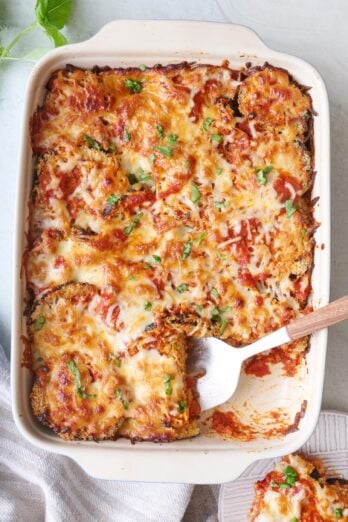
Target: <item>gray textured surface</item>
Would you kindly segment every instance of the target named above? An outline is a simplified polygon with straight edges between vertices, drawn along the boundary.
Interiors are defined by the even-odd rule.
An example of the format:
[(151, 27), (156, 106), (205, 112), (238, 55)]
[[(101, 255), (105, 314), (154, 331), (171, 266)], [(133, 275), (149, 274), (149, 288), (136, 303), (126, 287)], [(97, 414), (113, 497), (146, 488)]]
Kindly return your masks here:
[[(240, 23), (252, 27), (271, 48), (304, 58), (317, 68), (326, 82), (330, 98), (332, 145), (332, 272), (331, 297), (335, 298), (348, 293), (347, 261), (348, 257), (348, 66), (348, 40), (346, 26), (348, 15), (348, 2), (344, 0), (299, 0), (243, 0), (192, 1), (144, 0), (76, 0), (73, 18), (66, 32), (71, 41), (84, 40), (93, 34), (107, 22), (116, 18), (182, 19), (208, 20)], [(10, 346), (10, 325), (12, 245), (15, 189), (17, 174), (18, 140), (26, 79), (31, 69), (31, 64), (17, 63), (3, 66), (0, 71), (0, 104), (1, 140), (0, 171), (1, 175), (0, 236), (1, 251), (0, 255), (1, 271), (0, 306), (0, 340), (8, 353)], [(347, 375), (348, 363), (348, 321), (330, 329), (328, 358), (323, 407), (348, 411)], [(34, 1), (13, 0), (0, 2), (0, 18), (2, 23), (9, 27), (3, 32), (2, 41), (13, 34), (13, 26), (23, 26), (31, 21)], [(206, 519), (214, 503), (211, 490), (199, 488), (200, 495), (195, 495), (193, 501), (196, 507), (204, 507), (203, 497), (207, 497), (207, 507), (201, 520)], [(33, 34), (15, 50), (28, 52), (32, 45), (47, 46), (46, 39), (38, 33)], [(128, 37), (136, 39), (136, 34)]]

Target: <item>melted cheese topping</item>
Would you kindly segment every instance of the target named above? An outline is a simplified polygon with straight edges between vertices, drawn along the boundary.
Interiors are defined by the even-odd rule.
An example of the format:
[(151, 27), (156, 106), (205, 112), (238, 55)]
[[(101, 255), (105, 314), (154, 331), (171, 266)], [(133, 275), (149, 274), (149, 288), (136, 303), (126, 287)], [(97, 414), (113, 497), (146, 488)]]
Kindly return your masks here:
[[(93, 286), (101, 303), (106, 296), (109, 302), (101, 324), (93, 322), (94, 336), (112, 335), (114, 350), (130, 355), (128, 382), (141, 414), (124, 422), (123, 435), (139, 438), (138, 425), (146, 438), (164, 438), (157, 422), (163, 407), (153, 409), (154, 421), (142, 401), (149, 392), (132, 378), (139, 364), (131, 358), (141, 339), (152, 338), (153, 350), (161, 343), (156, 335), (214, 335), (229, 339), (235, 346), (248, 343), (288, 322), (305, 308), (310, 286), (313, 244), (312, 236), (313, 222), (306, 196), (312, 177), (308, 135), (311, 105), (309, 96), (282, 70), (271, 67), (235, 71), (226, 66), (202, 66), (183, 64), (178, 66), (158, 67), (144, 71), (109, 69), (92, 71), (69, 68), (57, 71), (50, 80), (44, 104), (33, 116), (31, 130), (33, 151), (37, 157), (36, 178), (31, 201), (28, 251), (24, 262), (30, 293), (37, 299), (60, 285), (87, 283)], [(72, 344), (36, 346), (44, 357), (50, 353), (57, 358), (78, 349)], [(160, 396), (153, 378), (157, 371), (156, 354), (146, 356), (153, 362), (144, 366), (144, 378)], [(181, 376), (177, 383), (185, 396), (185, 382)]]
[[(251, 510), (250, 521), (255, 522), (260, 522), (319, 521), (348, 520), (348, 490), (347, 485), (328, 485), (325, 481), (325, 475), (319, 462), (320, 474), (314, 464), (297, 455), (289, 455), (275, 465), (274, 470), (267, 475), (264, 480), (257, 483), (255, 487), (256, 493), (255, 499)], [(282, 487), (286, 480), (285, 470), (289, 469), (289, 465), (296, 474), (296, 479), (293, 485)]]

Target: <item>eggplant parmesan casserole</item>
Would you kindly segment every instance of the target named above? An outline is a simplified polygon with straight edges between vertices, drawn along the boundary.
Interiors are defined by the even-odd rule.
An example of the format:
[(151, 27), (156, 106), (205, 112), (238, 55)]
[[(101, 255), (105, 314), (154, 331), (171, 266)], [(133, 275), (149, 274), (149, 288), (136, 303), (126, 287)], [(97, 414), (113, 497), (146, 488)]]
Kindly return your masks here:
[[(197, 435), (200, 410), (194, 379), (184, 372), (189, 337), (218, 336), (237, 346), (247, 344), (285, 324), (308, 309), (315, 228), (310, 195), (313, 180), (311, 142), (312, 112), (310, 95), (285, 70), (268, 65), (232, 70), (227, 62), (219, 66), (183, 63), (176, 65), (124, 69), (100, 68), (85, 70), (71, 66), (55, 72), (48, 81), (46, 97), (31, 119), (31, 138), (36, 170), (30, 201), (28, 244), (24, 258), (27, 287), (27, 333), (23, 362), (35, 375), (30, 399), (34, 415), (63, 438), (100, 440), (126, 437), (135, 440), (168, 441)], [(309, 344), (306, 338), (274, 350), (277, 361), (285, 361), (290, 374), (301, 360)], [(257, 375), (265, 363), (259, 355), (249, 370)]]
[(289, 455), (277, 463), (273, 471), (269, 472), (263, 480), (257, 482), (255, 486), (255, 496), (249, 518), (250, 522), (334, 522), (348, 520), (348, 482), (341, 478), (328, 478), (320, 460), (312, 461), (297, 455)]

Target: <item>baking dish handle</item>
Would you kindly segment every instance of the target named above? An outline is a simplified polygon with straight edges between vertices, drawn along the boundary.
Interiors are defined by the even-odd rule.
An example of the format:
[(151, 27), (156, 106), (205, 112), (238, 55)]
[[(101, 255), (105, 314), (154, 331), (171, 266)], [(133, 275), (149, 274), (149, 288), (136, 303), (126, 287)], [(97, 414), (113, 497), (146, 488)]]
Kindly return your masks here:
[[(147, 52), (152, 52), (156, 49), (160, 52), (173, 49), (173, 40), (175, 45), (176, 53), (197, 53), (204, 55), (202, 51), (206, 46), (206, 40), (209, 35), (210, 47), (214, 47), (216, 52), (223, 54), (234, 52), (244, 54), (262, 51), (268, 48), (253, 30), (245, 26), (233, 24), (214, 22), (182, 21), (150, 20), (115, 20), (105, 25), (90, 40), (77, 45), (98, 44), (98, 48), (113, 49), (120, 51), (124, 47), (130, 52), (137, 54), (143, 54)], [(131, 33), (138, 36), (135, 38), (130, 38)], [(141, 39), (141, 45), (139, 48), (139, 39)]]

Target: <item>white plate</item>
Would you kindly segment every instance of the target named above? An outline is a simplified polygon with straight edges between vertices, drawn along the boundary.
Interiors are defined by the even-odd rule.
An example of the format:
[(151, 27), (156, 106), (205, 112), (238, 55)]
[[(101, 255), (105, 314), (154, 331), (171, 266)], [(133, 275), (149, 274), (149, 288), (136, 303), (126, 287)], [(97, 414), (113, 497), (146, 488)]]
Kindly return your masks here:
[(323, 330), (313, 335), (306, 365), (295, 379), (280, 376), (279, 367), (274, 367), (271, 375), (261, 379), (243, 375), (233, 401), (233, 407), (242, 412), (241, 422), (248, 423), (253, 416), (260, 419), (259, 423), (269, 428), (277, 424), (271, 413), (275, 410), (283, 412), (290, 425), (303, 402), (307, 400), (307, 410), (296, 431), (282, 438), (270, 440), (260, 437), (250, 442), (229, 441), (205, 436), (204, 432), (194, 439), (177, 441), (169, 444), (158, 444), (146, 442), (131, 445), (128, 440), (105, 441), (98, 444), (86, 441), (78, 442), (64, 441), (40, 425), (32, 416), (29, 400), (31, 377), (28, 371), (21, 366), (22, 345), (21, 336), (26, 333), (23, 315), (25, 288), (21, 275), (22, 256), (26, 243), (27, 204), (32, 183), (33, 170), (29, 136), (29, 119), (36, 108), (42, 101), (47, 80), (53, 71), (70, 63), (77, 66), (90, 67), (96, 65), (117, 67), (177, 63), (183, 61), (218, 64), (228, 59), (233, 67), (239, 67), (249, 60), (255, 65), (262, 65), (265, 61), (287, 69), (299, 83), (310, 87), (316, 115), (314, 120), (315, 162), (316, 177), (312, 195), (321, 199), (315, 206), (315, 219), (321, 223), (315, 237), (318, 245), (325, 244), (325, 248), (316, 248), (312, 281), (313, 289), (311, 300), (314, 306), (326, 305), (329, 295), (330, 253), (330, 176), (329, 119), (327, 94), (323, 81), (315, 69), (303, 60), (270, 50), (251, 29), (237, 25), (201, 22), (146, 21), (119, 20), (108, 24), (90, 40), (77, 44), (60, 47), (44, 57), (34, 68), (28, 82), (23, 120), (16, 209), (12, 325), (12, 399), (14, 419), (21, 433), (33, 444), (50, 451), (66, 455), (74, 459), (91, 475), (105, 479), (200, 483), (205, 484), (226, 482), (235, 478), (257, 459), (275, 457), (294, 451), (304, 444), (314, 429), (320, 412), (325, 363), (327, 331)]
[[(308, 441), (298, 452), (306, 455), (322, 458), (325, 468), (328, 472), (332, 471), (332, 476), (340, 476), (348, 480), (348, 414), (331, 411), (323, 411), (320, 415), (317, 427)], [(257, 462), (249, 466), (235, 482), (225, 484), (221, 487), (218, 504), (219, 522), (239, 522), (246, 521), (247, 517), (254, 495), (254, 484), (257, 480), (261, 480), (268, 472), (272, 470), (277, 459), (265, 459)]]

